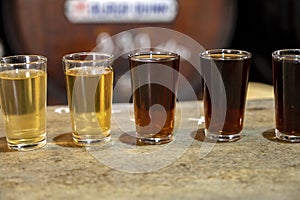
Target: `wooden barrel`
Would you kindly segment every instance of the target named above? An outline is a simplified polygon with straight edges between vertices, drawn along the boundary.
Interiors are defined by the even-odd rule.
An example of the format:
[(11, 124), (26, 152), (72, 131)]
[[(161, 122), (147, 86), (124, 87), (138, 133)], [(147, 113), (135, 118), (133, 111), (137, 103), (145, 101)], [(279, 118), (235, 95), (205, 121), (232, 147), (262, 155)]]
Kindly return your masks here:
[[(174, 30), (187, 35), (195, 40), (205, 48), (217, 48), (226, 47), (230, 44), (235, 26), (235, 18), (236, 0), (174, 0), (177, 4), (177, 12), (175, 20), (167, 22), (119, 22), (115, 21), (111, 23), (104, 22), (78, 23), (71, 22), (66, 16), (66, 0), (5, 0), (1, 2), (1, 24), (3, 36), (2, 36), (8, 50), (8, 54), (23, 54), (27, 53), (44, 55), (48, 57), (48, 104), (67, 104), (66, 97), (65, 82), (61, 64), (61, 57), (67, 53), (83, 51), (90, 51), (96, 47), (98, 34), (105, 33), (111, 36), (130, 29), (142, 27), (162, 27)], [(128, 66), (115, 66), (115, 81), (124, 71), (124, 67), (128, 71)], [(194, 88), (201, 88), (201, 77), (198, 76), (199, 82)], [(122, 97), (115, 97), (114, 101), (118, 102), (122, 101)]]

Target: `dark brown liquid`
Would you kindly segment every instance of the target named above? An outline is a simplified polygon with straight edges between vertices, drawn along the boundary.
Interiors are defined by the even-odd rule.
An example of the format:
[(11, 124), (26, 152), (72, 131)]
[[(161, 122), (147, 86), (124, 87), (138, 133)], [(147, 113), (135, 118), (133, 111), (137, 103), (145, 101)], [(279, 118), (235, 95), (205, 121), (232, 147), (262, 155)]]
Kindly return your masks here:
[(291, 60), (273, 60), (273, 78), (275, 98), (275, 111), (276, 125), (276, 129), (286, 134), (296, 135), (300, 136), (300, 62)]
[[(201, 65), (205, 78), (204, 96), (203, 101), (204, 101), (205, 123), (206, 128), (209, 132), (222, 133), (222, 135), (229, 135), (238, 133), (242, 131), (243, 127), (245, 105), (248, 79), (248, 75), (251, 61), (249, 58), (242, 60), (237, 59), (235, 60), (219, 60), (205, 59), (201, 58)], [(221, 116), (225, 116), (218, 112), (223, 110), (221, 100), (225, 99), (224, 94), (220, 89), (220, 84), (216, 84), (215, 74), (213, 74), (209, 68), (214, 67), (212, 66), (216, 66), (222, 77), (226, 94), (226, 103), (222, 104), (225, 106), (226, 104), (225, 118)], [(212, 119), (212, 105), (217, 112), (215, 120), (213, 124), (211, 123)], [(213, 93), (218, 98), (216, 102), (220, 100), (220, 103), (212, 103), (211, 94), (209, 93)], [(211, 89), (212, 90), (208, 90), (208, 85), (213, 85)], [(234, 57), (234, 55), (226, 55), (230, 56)], [(222, 130), (219, 130), (221, 126)]]
[[(166, 59), (166, 57), (161, 55), (151, 55), (156, 60), (149, 61), (149, 55), (136, 57), (134, 59), (130, 59), (130, 65), (131, 69), (138, 67), (142, 70), (131, 70), (132, 84), (133, 88), (136, 88), (133, 95), (136, 130), (141, 137), (162, 138), (168, 137), (173, 132), (174, 126), (176, 95), (174, 92), (176, 90), (178, 82), (179, 58), (174, 58), (166, 60), (160, 60), (160, 58)], [(162, 84), (158, 84), (157, 80), (162, 80)], [(162, 67), (167, 67), (167, 71), (163, 70)], [(163, 86), (165, 79), (167, 87)], [(148, 112), (152, 106), (151, 114)], [(142, 85), (138, 85), (142, 83), (140, 82), (147, 83)]]

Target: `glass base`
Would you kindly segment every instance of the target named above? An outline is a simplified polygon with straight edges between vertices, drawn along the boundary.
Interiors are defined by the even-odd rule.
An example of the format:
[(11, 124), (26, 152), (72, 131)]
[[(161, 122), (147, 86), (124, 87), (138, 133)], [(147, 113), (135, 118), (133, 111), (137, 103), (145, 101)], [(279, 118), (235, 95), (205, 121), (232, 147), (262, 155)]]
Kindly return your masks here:
[(74, 141), (76, 145), (83, 146), (95, 146), (104, 144), (110, 141), (111, 140), (111, 136), (104, 137), (100, 138), (91, 138), (93, 139), (82, 138), (74, 137), (74, 134), (73, 137), (73, 141)]
[(141, 144), (157, 145), (161, 144), (165, 144), (170, 142), (174, 140), (174, 136), (172, 135), (167, 136), (169, 137), (161, 138), (145, 138), (147, 137), (141, 138), (137, 138), (138, 142)]
[(277, 139), (284, 141), (296, 143), (296, 142), (300, 142), (300, 136), (298, 135), (299, 136), (295, 135), (289, 135), (281, 132), (277, 129), (275, 129), (275, 134)]
[(10, 143), (8, 140), (7, 146), (8, 144), (8, 148), (12, 150), (23, 151), (29, 151), (39, 149), (45, 146), (47, 142), (47, 140), (45, 137), (44, 139), (38, 142), (34, 143), (27, 144), (25, 143), (16, 144)]
[(206, 128), (205, 130), (205, 137), (209, 138), (211, 140), (219, 142), (231, 142), (236, 141), (242, 138), (242, 132), (237, 133), (235, 134), (225, 135), (209, 132)]

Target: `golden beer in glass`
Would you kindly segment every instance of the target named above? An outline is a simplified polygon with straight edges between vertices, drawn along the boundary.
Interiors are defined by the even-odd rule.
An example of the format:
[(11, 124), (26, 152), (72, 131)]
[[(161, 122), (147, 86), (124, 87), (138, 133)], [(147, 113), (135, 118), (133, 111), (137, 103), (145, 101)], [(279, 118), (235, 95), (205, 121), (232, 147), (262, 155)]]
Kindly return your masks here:
[(0, 60), (0, 95), (1, 103), (4, 125), (8, 146), (10, 149), (21, 150), (31, 150), (39, 148), (46, 144), (46, 87), (47, 77), (46, 70), (47, 60), (44, 56), (28, 55), (19, 55), (17, 56), (5, 57)]
[(94, 145), (104, 143), (110, 140), (112, 99), (113, 76), (112, 61), (113, 56), (108, 54), (92, 53), (75, 53), (63, 57), (63, 63), (66, 79), (69, 109), (70, 109), (70, 116), (73, 132), (73, 139), (76, 144), (84, 146)]

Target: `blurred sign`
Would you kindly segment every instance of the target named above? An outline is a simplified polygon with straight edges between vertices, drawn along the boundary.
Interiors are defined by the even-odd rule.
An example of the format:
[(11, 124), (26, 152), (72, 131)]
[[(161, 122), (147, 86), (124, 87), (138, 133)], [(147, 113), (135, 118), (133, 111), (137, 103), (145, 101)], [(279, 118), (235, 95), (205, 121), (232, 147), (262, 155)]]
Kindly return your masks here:
[(178, 11), (178, 5), (177, 0), (65, 0), (65, 14), (69, 21), (73, 23), (142, 23), (140, 22), (149, 23), (168, 22), (172, 22), (177, 15)]

